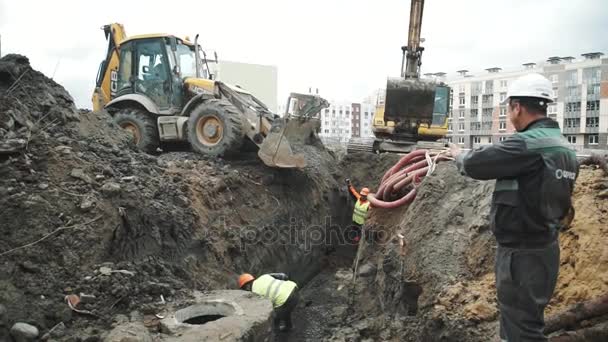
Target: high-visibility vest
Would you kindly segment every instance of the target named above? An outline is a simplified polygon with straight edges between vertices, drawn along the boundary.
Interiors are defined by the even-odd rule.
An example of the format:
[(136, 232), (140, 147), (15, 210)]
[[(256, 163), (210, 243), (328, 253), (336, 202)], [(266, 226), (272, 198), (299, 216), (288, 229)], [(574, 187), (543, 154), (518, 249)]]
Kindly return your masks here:
[(252, 288), (252, 292), (271, 300), (274, 308), (282, 306), (297, 286), (296, 282), (290, 281), (285, 281), (277, 279), (269, 275), (263, 275), (253, 281)]
[(366, 203), (361, 203), (361, 201), (357, 199), (353, 213), (352, 220), (356, 223), (362, 225), (365, 223), (367, 216), (367, 212), (369, 208), (370, 202), (368, 201), (364, 202)]

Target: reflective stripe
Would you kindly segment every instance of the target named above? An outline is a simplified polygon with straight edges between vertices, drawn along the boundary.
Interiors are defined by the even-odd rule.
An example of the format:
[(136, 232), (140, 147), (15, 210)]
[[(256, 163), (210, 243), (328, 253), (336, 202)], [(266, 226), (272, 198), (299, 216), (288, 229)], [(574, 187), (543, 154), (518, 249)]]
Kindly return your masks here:
[[(276, 300), (277, 295), (280, 289), (284, 282), (285, 281), (278, 280), (278, 284), (272, 293), (271, 297), (270, 297), (273, 302), (277, 301)], [(272, 283), (270, 287), (272, 287), (273, 284)]]
[(497, 180), (496, 183), (495, 187), (495, 191), (514, 191), (519, 189), (519, 185), (517, 180), (513, 179), (505, 179), (501, 180)]
[(367, 212), (369, 208), (370, 202), (361, 203), (361, 202), (362, 201), (358, 200), (355, 205), (352, 218), (353, 222), (357, 223), (358, 224), (364, 224), (367, 217)]

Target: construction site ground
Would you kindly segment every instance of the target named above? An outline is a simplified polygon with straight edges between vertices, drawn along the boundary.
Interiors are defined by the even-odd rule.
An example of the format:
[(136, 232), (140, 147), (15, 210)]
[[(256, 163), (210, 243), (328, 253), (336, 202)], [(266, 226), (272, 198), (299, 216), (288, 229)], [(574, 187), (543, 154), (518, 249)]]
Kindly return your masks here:
[[(488, 224), (493, 182), (474, 181), (459, 175), (453, 162), (444, 162), (419, 186), (417, 198), (410, 206), (393, 209), (373, 209), (367, 226), (376, 238), (356, 245), (344, 243), (343, 236), (351, 221), (353, 201), (343, 181), (349, 177), (357, 187), (368, 186), (373, 192), (383, 175), (401, 156), (390, 154), (350, 154), (342, 157), (324, 148), (318, 140), (311, 144), (294, 144), (294, 150), (305, 155), (308, 165), (302, 171), (266, 168), (252, 151), (230, 159), (208, 158), (183, 149), (171, 149), (151, 155), (137, 150), (130, 135), (113, 124), (109, 113), (78, 110), (69, 94), (58, 84), (30, 67), (25, 56), (9, 55), (0, 59), (0, 341), (12, 341), (10, 330), (18, 322), (36, 327), (39, 339), (59, 341), (158, 341), (171, 337), (161, 331), (160, 317), (196, 302), (196, 293), (237, 288), (236, 277), (241, 273), (285, 272), (301, 286), (301, 300), (294, 313), (294, 331), (274, 337), (288, 341), (494, 341), (497, 335), (497, 312), (493, 271), (495, 243)], [(560, 235), (561, 263), (558, 286), (546, 314), (554, 315), (577, 303), (601, 297), (608, 292), (608, 225), (607, 172), (598, 165), (583, 165), (574, 194), (576, 216), (571, 227)], [(607, 321), (603, 316), (567, 327), (574, 330)], [(353, 267), (357, 249), (361, 248), (356, 278), (353, 283)], [(397, 233), (404, 235), (405, 248), (400, 247)]]

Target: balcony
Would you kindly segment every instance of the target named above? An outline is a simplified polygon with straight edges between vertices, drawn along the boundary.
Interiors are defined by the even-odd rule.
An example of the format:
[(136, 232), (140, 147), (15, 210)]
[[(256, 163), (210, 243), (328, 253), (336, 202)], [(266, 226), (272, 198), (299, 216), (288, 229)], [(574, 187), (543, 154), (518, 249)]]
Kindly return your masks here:
[(581, 129), (580, 127), (564, 127), (563, 129), (563, 133), (566, 134), (573, 134), (580, 133)]
[(575, 112), (564, 112), (564, 118), (580, 118), (581, 116), (580, 110)]
[(601, 80), (602, 79), (598, 78), (592, 77), (594, 78), (588, 78), (583, 80), (584, 83), (587, 84), (600, 84)]
[(587, 110), (586, 113), (586, 117), (599, 117), (599, 110)]
[(588, 133), (599, 133), (599, 127), (586, 127), (585, 132)]

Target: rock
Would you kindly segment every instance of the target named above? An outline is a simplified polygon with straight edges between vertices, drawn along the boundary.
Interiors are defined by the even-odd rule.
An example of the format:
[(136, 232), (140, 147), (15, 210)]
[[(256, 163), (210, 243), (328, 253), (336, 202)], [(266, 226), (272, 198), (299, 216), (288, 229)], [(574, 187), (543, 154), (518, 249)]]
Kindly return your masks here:
[(99, 273), (102, 275), (108, 276), (112, 274), (112, 269), (109, 267), (104, 266), (99, 268)]
[(11, 335), (16, 342), (22, 342), (35, 341), (39, 334), (38, 328), (29, 324), (25, 323), (15, 323), (11, 329), (10, 332)]
[(23, 269), (23, 270), (29, 273), (37, 273), (41, 271), (40, 267), (34, 264), (30, 261), (25, 261), (20, 265)]
[(608, 189), (606, 189), (599, 192), (598, 197), (602, 199), (604, 199), (608, 198)]
[(86, 197), (80, 204), (79, 208), (83, 211), (86, 212), (90, 211), (91, 209), (95, 207), (95, 203), (94, 199), (90, 197)]
[(105, 182), (101, 188), (101, 192), (108, 196), (112, 196), (116, 195), (120, 193), (122, 189), (120, 185), (116, 183), (112, 182)]
[(116, 326), (104, 339), (103, 342), (153, 342), (151, 335), (143, 324), (143, 322), (139, 323), (130, 322), (132, 323), (127, 323)]
[(48, 332), (41, 337), (41, 340), (44, 341), (51, 339), (49, 338), (54, 338), (56, 339), (64, 337), (66, 332), (66, 330), (65, 323), (61, 322), (55, 326)]
[(41, 183), (38, 185), (38, 189), (43, 190), (44, 190), (48, 189), (49, 185), (46, 183)]
[(376, 267), (371, 263), (367, 263), (358, 268), (358, 274), (362, 277), (367, 277), (375, 275), (376, 271)]
[(87, 175), (86, 175), (82, 169), (73, 169), (70, 174), (71, 177), (82, 180), (83, 181), (88, 184), (92, 184), (95, 182)]
[(109, 167), (107, 166), (103, 168), (102, 173), (103, 175), (113, 177), (115, 175), (114, 171)]
[(137, 178), (134, 176), (125, 176), (127, 177), (123, 177), (120, 179), (124, 182), (130, 182), (135, 180)]

